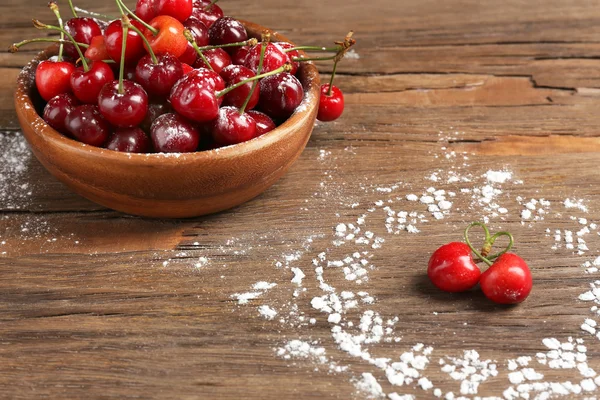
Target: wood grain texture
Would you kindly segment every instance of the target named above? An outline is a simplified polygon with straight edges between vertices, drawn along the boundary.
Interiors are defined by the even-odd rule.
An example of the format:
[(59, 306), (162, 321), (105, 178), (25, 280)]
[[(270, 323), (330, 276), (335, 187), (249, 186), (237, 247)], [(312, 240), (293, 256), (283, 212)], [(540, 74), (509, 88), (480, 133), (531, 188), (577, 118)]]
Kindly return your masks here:
[[(463, 350), (478, 349), (482, 359), (497, 360), (504, 373), (481, 384), (478, 396), (500, 396), (507, 387), (506, 360), (547, 350), (540, 341), (545, 338), (585, 337), (578, 327), (590, 316), (589, 304), (576, 301), (593, 279), (578, 266), (598, 254), (600, 235), (586, 240), (590, 250), (584, 257), (563, 249), (552, 251), (554, 230), (579, 229), (570, 215), (598, 222), (600, 194), (600, 113), (600, 9), (590, 1), (377, 0), (370, 3), (354, 0), (292, 2), (223, 0), (223, 8), (242, 18), (276, 29), (298, 43), (309, 44), (339, 40), (350, 28), (356, 31), (358, 57), (343, 61), (338, 84), (346, 92), (347, 111), (337, 123), (317, 125), (305, 152), (281, 181), (254, 200), (228, 212), (198, 219), (167, 221), (146, 220), (109, 211), (78, 197), (52, 178), (37, 161), (29, 158), (18, 182), (30, 184), (17, 209), (0, 197), (0, 398), (236, 399), (359, 398), (350, 379), (361, 372), (372, 372), (386, 391), (432, 397), (414, 386), (393, 387), (379, 370), (341, 352), (331, 339), (331, 326), (323, 315), (310, 307), (311, 297), (320, 295), (309, 265), (319, 252), (327, 250), (334, 257), (344, 257), (344, 249), (331, 246), (332, 231), (339, 222), (355, 219), (376, 201), (393, 197), (369, 187), (403, 182), (397, 194), (420, 193), (431, 186), (459, 192), (461, 183), (434, 183), (426, 178), (435, 170), (471, 174), (475, 183), (489, 169), (509, 168), (525, 184), (505, 186), (503, 197), (513, 205), (504, 220), (494, 219), (493, 228), (510, 228), (518, 241), (517, 250), (531, 265), (535, 280), (534, 295), (522, 306), (508, 309), (490, 305), (480, 294), (450, 295), (437, 292), (424, 277), (426, 260), (437, 245), (460, 238), (460, 230), (467, 220), (490, 214), (472, 206), (470, 197), (456, 198), (453, 212), (445, 220), (422, 225), (422, 234), (389, 236), (372, 261), (376, 265), (363, 288), (379, 301), (373, 307), (384, 316), (400, 315), (397, 331), (402, 342), (378, 346), (376, 356), (395, 358), (420, 341), (435, 347), (432, 364), (445, 355), (460, 356)], [(45, 1), (29, 2), (6, 0), (0, 4), (0, 43), (6, 45), (36, 35), (29, 22), (31, 16), (52, 20)], [(0, 139), (15, 137), (19, 128), (12, 102), (17, 72), (37, 52), (33, 48), (14, 55), (0, 54)], [(273, 349), (295, 338), (319, 340), (329, 356), (350, 367), (349, 373), (329, 374), (309, 361), (277, 358)], [(255, 308), (265, 303), (285, 311), (292, 300), (317, 324), (301, 329), (260, 318)], [(552, 209), (543, 221), (523, 224), (516, 198), (551, 200)], [(293, 300), (292, 272), (274, 263), (300, 251), (297, 265), (307, 271), (307, 293)], [(230, 295), (246, 292), (258, 281), (278, 282), (277, 290), (247, 306), (239, 306)], [(426, 375), (441, 389), (458, 393), (459, 383), (431, 366)], [(580, 381), (578, 371), (543, 369), (546, 381)], [(600, 371), (600, 344), (589, 334), (586, 338), (590, 366)], [(563, 209), (562, 204), (566, 197), (585, 199), (590, 213)], [(76, 0), (80, 7), (114, 13), (113, 4)], [(327, 275), (330, 284), (341, 289), (350, 285), (340, 273)], [(451, 152), (469, 152), (466, 164), (444, 157)], [(195, 267), (202, 257), (209, 259), (207, 265)], [(320, 67), (326, 79), (330, 64)]]

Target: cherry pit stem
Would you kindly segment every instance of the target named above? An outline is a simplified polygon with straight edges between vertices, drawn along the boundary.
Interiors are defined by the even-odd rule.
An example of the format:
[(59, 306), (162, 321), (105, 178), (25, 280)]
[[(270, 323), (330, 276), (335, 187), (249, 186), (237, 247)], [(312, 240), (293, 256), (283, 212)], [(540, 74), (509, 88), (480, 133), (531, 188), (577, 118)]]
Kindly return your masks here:
[(119, 80), (118, 93), (123, 95), (124, 91), (124, 77), (125, 63), (127, 43), (127, 38), (129, 31), (129, 27), (131, 23), (127, 15), (123, 14), (122, 17), (122, 29), (123, 29), (122, 48), (119, 75)]
[(73, 16), (73, 17), (77, 18), (78, 16), (78, 15), (74, 7), (72, 0), (68, 0), (68, 2), (71, 12)]
[[(510, 250), (514, 244), (514, 237), (508, 232), (498, 232), (492, 236), (489, 231), (489, 230), (485, 224), (481, 222), (473, 222), (465, 229), (464, 234), (465, 241), (471, 250), (481, 261), (485, 262), (488, 266), (492, 266), (492, 261)], [(485, 236), (484, 245), (480, 253), (471, 243), (468, 234), (470, 229), (475, 226), (479, 226), (484, 230)], [(488, 256), (490, 251), (496, 240), (503, 236), (507, 236), (509, 239), (509, 243), (504, 250), (491, 256)]]
[[(64, 29), (63, 21), (60, 14), (58, 4), (54, 1), (52, 1), (48, 3), (48, 7), (51, 9), (57, 18), (59, 25), (60, 29)], [(63, 60), (64, 45), (61, 41), (59, 48), (58, 59), (59, 62)], [(64, 40), (65, 37), (64, 32), (61, 32), (60, 37), (61, 40)]]
[(86, 60), (77, 43), (71, 34), (65, 30), (59, 27), (45, 24), (40, 21), (36, 19), (32, 19), (35, 28), (40, 29), (44, 29), (55, 30), (64, 33), (75, 47), (76, 50), (79, 56), (83, 66), (85, 72), (89, 71), (89, 67)]
[(330, 81), (328, 90), (326, 95), (329, 97), (331, 97), (333, 93), (332, 91), (333, 89), (333, 85), (336, 73), (339, 60), (340, 59), (336, 59), (334, 63), (333, 69)]
[(200, 51), (204, 51), (211, 50), (219, 48), (238, 47), (247, 46), (254, 46), (258, 44), (258, 40), (254, 38), (252, 38), (245, 41), (225, 44), (219, 45), (214, 45), (198, 47), (199, 52)]
[[(260, 75), (262, 72), (266, 50), (268, 42), (261, 42), (261, 49), (259, 61), (256, 74)], [(258, 85), (259, 81), (254, 81), (250, 92), (246, 98), (244, 103), (240, 111), (240, 115), (243, 115), (256, 89)]]
[[(73, 43), (69, 40), (49, 38), (36, 38), (22, 41), (21, 42), (12, 44), (9, 48), (9, 50), (12, 54), (18, 52), (19, 48), (25, 45), (32, 43), (44, 42), (53, 43), (59, 43), (63, 44), (68, 43)], [(77, 42), (77, 46), (85, 48), (89, 48), (89, 45)]]
[(255, 81), (269, 76), (278, 74), (284, 72), (288, 72), (292, 70), (292, 66), (289, 62), (279, 68), (272, 71), (249, 78), (218, 92), (216, 96), (221, 97), (234, 90), (244, 85), (249, 82)]

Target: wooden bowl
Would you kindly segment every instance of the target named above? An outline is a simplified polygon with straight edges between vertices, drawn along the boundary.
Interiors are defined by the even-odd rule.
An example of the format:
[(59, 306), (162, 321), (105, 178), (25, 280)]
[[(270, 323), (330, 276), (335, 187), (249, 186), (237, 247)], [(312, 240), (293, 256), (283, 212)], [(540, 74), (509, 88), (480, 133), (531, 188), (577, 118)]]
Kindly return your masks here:
[[(264, 135), (244, 143), (209, 151), (181, 154), (144, 154), (122, 153), (86, 145), (66, 137), (47, 125), (40, 116), (43, 104), (35, 88), (35, 69), (40, 62), (56, 54), (56, 46), (47, 49), (26, 66), (19, 76), (15, 99), (16, 111), (24, 134), (38, 160), (53, 175), (77, 193), (94, 202), (112, 209), (140, 216), (166, 218), (194, 217), (222, 211), (243, 203), (259, 195), (277, 181), (297, 159), (305, 148), (313, 129), (318, 109), (320, 80), (316, 67), (310, 63), (303, 63), (297, 75), (305, 88), (305, 98), (294, 114), (278, 128)], [(255, 24), (243, 21), (250, 36), (259, 38), (261, 33), (270, 30)], [(281, 35), (271, 31), (274, 41), (290, 41)]]

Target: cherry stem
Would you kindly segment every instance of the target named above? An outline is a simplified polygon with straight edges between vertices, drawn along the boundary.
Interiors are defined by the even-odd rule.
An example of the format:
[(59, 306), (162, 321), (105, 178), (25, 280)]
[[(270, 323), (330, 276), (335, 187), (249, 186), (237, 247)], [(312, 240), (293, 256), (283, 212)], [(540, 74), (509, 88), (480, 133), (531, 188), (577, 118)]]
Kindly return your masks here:
[(127, 18), (127, 27), (137, 33), (142, 39), (145, 44), (149, 54), (150, 54), (153, 64), (157, 65), (158, 64), (158, 60), (154, 52), (151, 47), (150, 43), (142, 32), (130, 22), (129, 18)]
[(217, 3), (220, 0), (212, 0), (214, 1), (210, 1), (212, 2), (204, 8), (204, 11), (209, 11), (211, 10), (213, 5)]
[(287, 63), (275, 70), (249, 78), (218, 92), (216, 96), (221, 97), (234, 90), (244, 85), (249, 82), (255, 81), (269, 76), (278, 74), (284, 72), (288, 72), (292, 70), (291, 64)]
[(198, 55), (203, 61), (209, 70), (213, 71), (214, 73), (214, 70), (209, 62), (200, 49), (195, 40), (192, 33), (188, 29), (184, 30), (184, 35), (185, 37), (195, 50)]
[(493, 245), (496, 239), (500, 237), (505, 236), (509, 238), (509, 243), (507, 247), (502, 251), (491, 256), (487, 256), (488, 259), (492, 260), (497, 258), (511, 250), (514, 244), (514, 238), (511, 233), (503, 231), (504, 232), (499, 232), (493, 235), (490, 239), (491, 244)]
[(149, 30), (154, 36), (158, 35), (159, 31), (144, 21), (133, 12), (126, 6), (122, 0), (116, 0), (119, 7), (122, 15), (126, 15), (126, 13), (127, 13)]
[(475, 226), (479, 226), (483, 228), (485, 233), (485, 240), (486, 244), (490, 239), (490, 234), (488, 229), (486, 225), (480, 222), (473, 222), (465, 229), (464, 233), (464, 237), (467, 244), (471, 250), (479, 259), (483, 261), (489, 266), (491, 266), (492, 262), (481, 254), (478, 250), (474, 248), (469, 239), (468, 233), (471, 228)]
[(334, 52), (336, 53), (340, 51), (341, 47), (342, 46), (337, 46), (333, 48), (320, 47), (316, 46), (298, 46), (292, 48), (286, 49), (285, 48), (284, 53), (300, 50), (319, 52)]
[(204, 51), (211, 50), (219, 48), (238, 47), (247, 46), (253, 46), (257, 44), (258, 44), (258, 40), (254, 38), (252, 38), (245, 41), (226, 44), (219, 45), (215, 45), (199, 47), (197, 48), (201, 51)]
[(72, 0), (68, 0), (69, 6), (71, 10), (72, 16), (73, 14), (73, 17), (77, 18), (78, 16), (76, 11), (73, 5)]
[[(48, 5), (53, 12), (57, 18), (59, 25), (61, 29), (64, 29), (63, 21), (61, 17), (57, 3), (53, 1), (52, 1), (48, 3)], [(59, 47), (58, 60), (59, 62), (63, 60), (64, 44), (61, 42)], [(60, 37), (63, 41), (65, 36), (63, 32), (61, 32)]]
[(127, 42), (127, 37), (129, 32), (129, 28), (130, 22), (128, 17), (123, 13), (122, 20), (123, 35), (122, 44), (122, 48), (120, 64), (119, 79), (119, 83), (118, 90), (119, 94), (124, 94), (124, 87), (123, 83), (124, 79), (125, 61)]
[(75, 6), (74, 9), (76, 11), (90, 16), (97, 19), (107, 20), (111, 21), (117, 18), (114, 17), (109, 15), (108, 15), (90, 11), (83, 9), (79, 7)]
[(65, 34), (68, 38), (70, 42), (74, 45), (77, 52), (79, 56), (83, 66), (85, 72), (89, 71), (89, 67), (86, 60), (77, 43), (71, 34), (65, 30), (59, 27), (45, 24), (38, 20), (33, 19), (33, 25), (38, 29), (43, 29), (56, 30), (61, 32)]
[[(254, 81), (250, 92), (245, 100), (244, 104), (240, 110), (240, 115), (243, 115), (256, 89), (259, 82), (258, 80)], [(261, 49), (259, 61), (259, 64), (257, 68), (257, 75), (261, 74), (262, 72), (266, 50), (266, 47), (268, 47), (264, 45), (268, 43), (261, 43)]]
[[(514, 238), (511, 233), (505, 231), (499, 232), (491, 236), (489, 230), (486, 225), (480, 222), (472, 222), (465, 230), (464, 235), (466, 243), (476, 256), (490, 266), (492, 265), (491, 261), (499, 257), (509, 251), (514, 246)], [(485, 235), (485, 239), (483, 248), (481, 252), (477, 251), (472, 245), (468, 236), (469, 229), (475, 226), (483, 228)], [(509, 237), (509, 243), (504, 250), (491, 256), (488, 255), (492, 247), (497, 239), (504, 236)]]
[(294, 57), (293, 56), (292, 61), (297, 62), (319, 61), (328, 61), (335, 60), (337, 57), (337, 55), (333, 55), (335, 56), (328, 57), (324, 57), (304, 58), (300, 58)]
[[(21, 41), (23, 42), (15, 43), (10, 46), (9, 50), (12, 54), (18, 51), (20, 47), (32, 43), (43, 42), (60, 43), (62, 44), (67, 43), (71, 43), (71, 41), (62, 39), (44, 38), (37, 38), (33, 39)], [(87, 48), (90, 46), (89, 45), (77, 42), (77, 46)]]
[(334, 63), (333, 69), (329, 85), (328, 91), (326, 95), (326, 96), (331, 97), (333, 93), (332, 91), (333, 89), (333, 84), (336, 73), (339, 60), (340, 59), (336, 59)]

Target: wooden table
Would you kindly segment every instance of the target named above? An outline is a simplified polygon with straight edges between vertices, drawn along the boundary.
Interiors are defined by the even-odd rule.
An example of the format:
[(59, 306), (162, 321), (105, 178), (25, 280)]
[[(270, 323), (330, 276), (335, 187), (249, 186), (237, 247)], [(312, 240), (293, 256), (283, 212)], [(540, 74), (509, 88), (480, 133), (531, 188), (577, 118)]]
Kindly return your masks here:
[[(146, 220), (110, 211), (76, 196), (50, 176), (24, 147), (11, 100), (17, 74), (36, 49), (0, 55), (1, 81), (0, 100), (0, 394), (0, 398), (112, 398), (241, 399), (365, 398), (377, 394), (376, 385), (367, 393), (356, 388), (373, 376), (385, 392), (433, 398), (434, 388), (460, 396), (462, 380), (477, 380), (471, 372), (455, 381), (439, 362), (460, 364), (465, 351), (476, 350), (480, 356), (476, 374), (491, 375), (478, 386), (477, 396), (500, 396), (524, 375), (508, 375), (527, 366), (509, 361), (521, 356), (533, 357), (528, 366), (545, 377), (533, 382), (580, 382), (587, 379), (577, 368), (556, 369), (540, 363), (536, 353), (546, 353), (560, 341), (583, 339), (588, 349), (577, 356), (600, 372), (598, 339), (580, 328), (586, 319), (594, 319), (593, 302), (578, 300), (598, 277), (580, 265), (596, 260), (600, 246), (598, 231), (600, 189), (600, 12), (597, 3), (586, 1), (468, 1), (346, 1), (254, 2), (228, 0), (221, 6), (232, 14), (279, 30), (300, 44), (325, 44), (341, 39), (350, 28), (356, 30), (356, 52), (341, 64), (338, 85), (346, 92), (346, 113), (337, 123), (317, 124), (305, 153), (281, 181), (257, 199), (226, 213), (190, 220)], [(487, 217), (493, 230), (509, 229), (517, 239), (515, 250), (530, 263), (535, 281), (533, 294), (523, 305), (508, 308), (491, 304), (479, 291), (457, 295), (441, 293), (426, 278), (428, 256), (443, 243), (460, 239), (466, 223)], [(28, 20), (34, 16), (52, 22), (44, 1), (4, 0), (0, 6), (0, 41), (3, 46), (36, 35)], [(417, 343), (434, 348), (412, 383), (394, 387), (385, 376), (394, 361), (424, 353)], [(340, 313), (320, 311), (318, 296), (329, 295), (312, 260), (324, 267), (323, 278), (340, 299), (351, 294), (359, 301)], [(360, 335), (360, 319), (375, 321), (362, 327), (377, 343), (361, 344), (369, 356), (357, 357), (337, 332)], [(415, 212), (417, 233), (396, 230), (398, 212)], [(447, 210), (429, 210), (427, 189), (444, 190)], [(77, 0), (81, 7), (115, 14), (112, 2)], [(365, 276), (356, 278), (339, 265), (359, 264), (365, 258)], [(295, 340), (310, 342), (310, 352), (289, 356)], [(246, 304), (240, 304), (235, 294), (256, 293)], [(272, 289), (252, 290), (260, 282), (277, 283)], [(567, 343), (562, 349), (566, 359), (576, 356)], [(582, 386), (594, 393), (592, 374)], [(387, 213), (394, 213), (390, 233), (386, 229)], [(269, 321), (265, 305), (279, 313)], [(325, 63), (321, 68), (325, 80), (332, 67)], [(541, 392), (521, 387), (533, 397)], [(389, 318), (395, 327), (386, 333)]]

